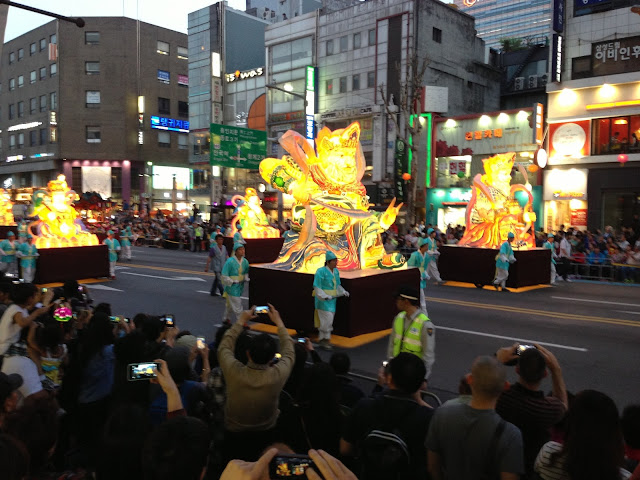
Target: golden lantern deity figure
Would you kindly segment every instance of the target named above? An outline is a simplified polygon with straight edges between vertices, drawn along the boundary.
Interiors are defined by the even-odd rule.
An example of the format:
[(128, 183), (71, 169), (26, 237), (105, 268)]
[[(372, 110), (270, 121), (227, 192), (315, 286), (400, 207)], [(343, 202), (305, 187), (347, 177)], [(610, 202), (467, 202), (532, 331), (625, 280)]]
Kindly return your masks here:
[(276, 238), (280, 237), (280, 233), (278, 229), (271, 227), (265, 214), (261, 206), (261, 201), (255, 189), (251, 188), (247, 188), (245, 192), (245, 196), (237, 195), (232, 198), (232, 204), (236, 207), (235, 214), (231, 222), (232, 228), (232, 237), (236, 232), (238, 223), (242, 228), (242, 234), (243, 238)]
[(11, 200), (11, 196), (10, 192), (4, 189), (0, 188), (0, 225), (6, 226), (10, 226), (15, 225), (15, 222), (13, 214), (13, 206), (14, 204)]
[(385, 254), (380, 235), (392, 225), (402, 204), (395, 206), (395, 199), (383, 214), (369, 211), (369, 198), (361, 181), (366, 166), (359, 140), (360, 126), (357, 121), (345, 128), (332, 131), (325, 127), (319, 132), (315, 142), (317, 153), (304, 137), (293, 131), (288, 131), (278, 141), (289, 154), (279, 158), (267, 158), (260, 163), (260, 175), (275, 188), (294, 197), (295, 202), (292, 208), (292, 230), (285, 233), (285, 241), (279, 257), (274, 263), (275, 268), (312, 273), (324, 263), (325, 253), (331, 250), (337, 257), (340, 270), (349, 270), (403, 265), (403, 261), (397, 256), (391, 257)]
[[(458, 244), (475, 247), (498, 248), (507, 238), (509, 233), (513, 233), (515, 238), (515, 245), (530, 248), (535, 248), (534, 230), (536, 215), (533, 209), (533, 198), (531, 193), (525, 185), (517, 184), (511, 185), (511, 172), (514, 165), (515, 153), (499, 154), (482, 160), (485, 173), (476, 175), (473, 181), (472, 196), (466, 210), (466, 232)], [(524, 192), (527, 198), (526, 204), (522, 207), (515, 197), (517, 191)], [(526, 172), (522, 168), (521, 171), (526, 179)]]
[(46, 189), (34, 191), (31, 217), (36, 215), (39, 219), (29, 225), (29, 233), (34, 236), (34, 242), (39, 249), (50, 248), (88, 246), (100, 244), (95, 234), (86, 231), (72, 203), (79, 198), (75, 191), (69, 189), (64, 175), (58, 175), (57, 179), (49, 181)]

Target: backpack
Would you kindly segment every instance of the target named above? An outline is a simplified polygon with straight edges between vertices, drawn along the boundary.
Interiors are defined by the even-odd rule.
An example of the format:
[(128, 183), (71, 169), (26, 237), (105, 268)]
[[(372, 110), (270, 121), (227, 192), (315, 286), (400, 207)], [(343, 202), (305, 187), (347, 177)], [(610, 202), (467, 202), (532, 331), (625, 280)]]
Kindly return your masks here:
[(383, 419), (376, 427), (368, 432), (362, 442), (359, 454), (360, 470), (359, 480), (396, 480), (409, 478), (409, 470), (411, 459), (409, 449), (398, 426), (402, 421), (391, 423), (386, 413), (390, 410), (382, 408), (384, 404), (383, 396), (376, 406), (377, 417)]

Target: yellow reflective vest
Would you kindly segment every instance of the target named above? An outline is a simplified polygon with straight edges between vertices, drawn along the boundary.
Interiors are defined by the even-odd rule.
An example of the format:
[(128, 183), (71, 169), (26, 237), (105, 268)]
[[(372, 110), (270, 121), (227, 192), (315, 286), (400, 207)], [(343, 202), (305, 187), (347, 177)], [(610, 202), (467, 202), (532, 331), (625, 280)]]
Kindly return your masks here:
[(421, 331), (424, 323), (429, 322), (429, 318), (422, 312), (414, 318), (406, 331), (404, 329), (404, 323), (406, 312), (400, 312), (395, 318), (393, 328), (394, 332), (393, 353), (394, 357), (403, 352), (413, 353), (421, 358), (423, 357), (421, 337)]

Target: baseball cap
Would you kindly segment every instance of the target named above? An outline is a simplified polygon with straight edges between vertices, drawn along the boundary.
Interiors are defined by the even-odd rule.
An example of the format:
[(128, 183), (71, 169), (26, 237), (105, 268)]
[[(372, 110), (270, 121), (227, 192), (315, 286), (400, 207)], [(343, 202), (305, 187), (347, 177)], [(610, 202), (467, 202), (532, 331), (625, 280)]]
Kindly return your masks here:
[(0, 372), (0, 405), (3, 405), (5, 401), (9, 396), (13, 392), (22, 386), (23, 382), (22, 376), (18, 374), (7, 374)]

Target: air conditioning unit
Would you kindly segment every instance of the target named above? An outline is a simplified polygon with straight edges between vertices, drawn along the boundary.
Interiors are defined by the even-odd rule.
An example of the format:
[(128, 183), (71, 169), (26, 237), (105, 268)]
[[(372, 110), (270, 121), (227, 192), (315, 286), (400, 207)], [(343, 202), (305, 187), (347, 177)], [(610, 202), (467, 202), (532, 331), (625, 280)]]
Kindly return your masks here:
[(543, 87), (546, 86), (546, 85), (548, 81), (548, 76), (546, 73), (539, 76), (539, 81), (538, 79), (539, 86)]
[(516, 77), (514, 81), (514, 90), (523, 90), (524, 88), (524, 77)]
[(528, 78), (528, 87), (529, 89), (533, 89), (538, 87), (538, 75), (530, 75)]

